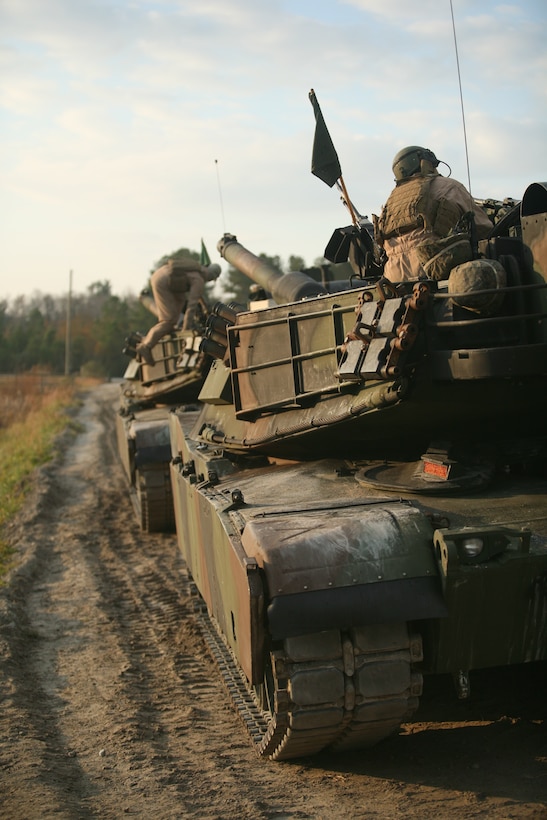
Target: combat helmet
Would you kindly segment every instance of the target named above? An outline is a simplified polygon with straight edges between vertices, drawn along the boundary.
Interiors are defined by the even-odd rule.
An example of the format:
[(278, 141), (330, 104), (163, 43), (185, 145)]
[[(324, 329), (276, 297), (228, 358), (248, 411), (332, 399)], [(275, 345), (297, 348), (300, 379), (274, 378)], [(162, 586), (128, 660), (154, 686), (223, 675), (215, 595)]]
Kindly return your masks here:
[(397, 183), (421, 171), (421, 161), (424, 160), (430, 163), (435, 169), (440, 162), (432, 151), (426, 148), (419, 146), (409, 146), (400, 150), (394, 158), (392, 165), (393, 173)]

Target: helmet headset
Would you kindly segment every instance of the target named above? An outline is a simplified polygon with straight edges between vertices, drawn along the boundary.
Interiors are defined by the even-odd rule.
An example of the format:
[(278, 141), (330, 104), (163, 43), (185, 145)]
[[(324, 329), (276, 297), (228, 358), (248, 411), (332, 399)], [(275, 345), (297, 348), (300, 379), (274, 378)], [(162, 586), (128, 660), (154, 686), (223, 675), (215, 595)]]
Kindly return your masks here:
[(442, 161), (438, 160), (434, 153), (429, 149), (419, 146), (409, 146), (400, 150), (396, 155), (393, 161), (392, 165), (395, 181), (398, 183), (422, 171), (422, 161), (429, 163), (435, 170)]

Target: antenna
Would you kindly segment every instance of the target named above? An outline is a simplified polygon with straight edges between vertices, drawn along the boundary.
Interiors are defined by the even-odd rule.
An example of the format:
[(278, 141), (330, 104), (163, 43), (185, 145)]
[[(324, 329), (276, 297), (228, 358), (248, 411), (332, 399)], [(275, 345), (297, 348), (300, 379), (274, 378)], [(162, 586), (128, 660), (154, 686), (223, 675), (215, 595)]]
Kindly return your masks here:
[(463, 98), (460, 68), (458, 52), (456, 32), (452, 0), (450, 0), (450, 5), (453, 31), (455, 50), (458, 78), (462, 119), (464, 140), (467, 171), (469, 192), (471, 195), (471, 182), (469, 162), (469, 157), (467, 139), (465, 118)]
[(222, 193), (221, 189), (219, 172), (218, 167), (218, 159), (215, 159), (215, 163), (217, 178), (218, 190), (222, 217), (223, 229), (223, 233), (226, 233), (226, 229), (224, 211)]

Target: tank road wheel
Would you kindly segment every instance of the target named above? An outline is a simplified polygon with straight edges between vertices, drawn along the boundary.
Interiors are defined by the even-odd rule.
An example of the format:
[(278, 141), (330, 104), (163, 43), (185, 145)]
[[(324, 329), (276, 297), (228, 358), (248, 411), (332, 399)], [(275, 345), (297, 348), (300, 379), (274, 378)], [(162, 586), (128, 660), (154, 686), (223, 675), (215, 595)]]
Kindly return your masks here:
[(136, 471), (137, 512), (141, 528), (145, 532), (173, 532), (175, 526), (172, 493), (168, 466), (161, 464), (148, 466)]
[(272, 650), (263, 683), (249, 692), (241, 672), (235, 675), (233, 659), (218, 635), (209, 643), (235, 704), (260, 755), (279, 760), (308, 756), (327, 748), (340, 751), (371, 746), (395, 732), (416, 710), (422, 687), (422, 675), (413, 668), (422, 658), (421, 637), (410, 633), (405, 623), (355, 628), (346, 634), (336, 630), (286, 639), (281, 648)]

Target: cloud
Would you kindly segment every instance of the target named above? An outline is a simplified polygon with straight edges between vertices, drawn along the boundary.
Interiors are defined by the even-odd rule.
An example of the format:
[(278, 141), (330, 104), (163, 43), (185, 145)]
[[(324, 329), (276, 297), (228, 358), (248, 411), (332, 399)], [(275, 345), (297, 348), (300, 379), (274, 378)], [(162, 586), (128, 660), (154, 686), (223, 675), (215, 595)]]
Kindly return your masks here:
[[(430, 1), (413, 8), (401, 0), (272, 0), (268, 5), (245, 0), (78, 0), (4, 0), (0, 13), (2, 35), (0, 83), (1, 148), (5, 163), (3, 202), (6, 239), (0, 247), (0, 263), (5, 271), (20, 267), (25, 273), (4, 287), (10, 294), (45, 286), (53, 292), (65, 287), (64, 270), (75, 268), (75, 282), (110, 278), (114, 291), (138, 290), (155, 259), (181, 245), (198, 248), (202, 235), (211, 251), (224, 228), (239, 234), (251, 250), (280, 256), (301, 255), (310, 263), (321, 254), (333, 229), (349, 220), (336, 194), (310, 174), (314, 119), (306, 94), (314, 86), (337, 149), (350, 195), (362, 212), (378, 211), (391, 188), (391, 157), (405, 144), (425, 143), (451, 164), (455, 177), (465, 180), (466, 164), (450, 10)], [(516, 4), (454, 2), (473, 185), (476, 196), (520, 196), (526, 184), (544, 173), (545, 104), (544, 5), (529, 0)]]

